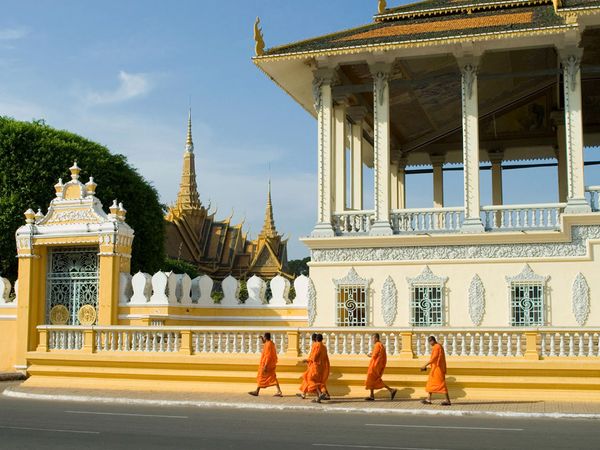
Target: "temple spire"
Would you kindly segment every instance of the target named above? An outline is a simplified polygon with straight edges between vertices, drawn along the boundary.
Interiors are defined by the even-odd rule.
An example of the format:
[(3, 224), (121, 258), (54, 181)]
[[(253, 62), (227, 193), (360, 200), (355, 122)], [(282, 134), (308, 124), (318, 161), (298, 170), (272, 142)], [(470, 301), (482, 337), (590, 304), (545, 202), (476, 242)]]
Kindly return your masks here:
[(275, 226), (273, 214), (273, 210), (271, 198), (271, 181), (269, 178), (268, 188), (267, 203), (266, 207), (264, 223), (263, 228), (260, 235), (269, 238), (273, 238), (277, 236), (277, 231)]
[(188, 114), (188, 122), (186, 142), (181, 179), (177, 200), (177, 206), (181, 209), (197, 209), (201, 207), (197, 186), (195, 168), (195, 159), (193, 151), (194, 150), (192, 136), (191, 107)]

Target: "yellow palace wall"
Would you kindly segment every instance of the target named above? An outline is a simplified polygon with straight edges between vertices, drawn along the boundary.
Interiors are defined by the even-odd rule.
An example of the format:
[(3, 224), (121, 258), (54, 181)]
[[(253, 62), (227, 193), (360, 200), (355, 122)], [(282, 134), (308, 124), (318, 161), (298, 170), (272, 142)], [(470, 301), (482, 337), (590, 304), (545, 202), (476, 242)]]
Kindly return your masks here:
[(15, 368), (16, 354), (15, 355), (16, 345), (16, 319), (17, 309), (15, 304), (15, 306), (9, 304), (5, 305), (0, 305), (0, 372), (14, 372)]

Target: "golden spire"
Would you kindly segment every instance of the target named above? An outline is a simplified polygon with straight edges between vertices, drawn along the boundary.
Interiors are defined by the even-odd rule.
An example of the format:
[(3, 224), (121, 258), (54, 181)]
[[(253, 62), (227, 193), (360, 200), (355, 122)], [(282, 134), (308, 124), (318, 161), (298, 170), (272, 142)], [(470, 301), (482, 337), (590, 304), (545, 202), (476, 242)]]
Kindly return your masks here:
[(261, 28), (259, 27), (260, 23), (260, 19), (261, 18), (257, 17), (254, 26), (255, 52), (256, 56), (260, 56), (264, 55), (265, 48), (265, 44), (263, 34)]
[(386, 10), (387, 6), (387, 1), (385, 0), (379, 0), (378, 3), (378, 13), (381, 14)]
[(191, 111), (191, 107), (189, 108), (188, 119), (188, 124), (186, 142), (186, 151), (191, 152), (193, 152), (194, 146), (193, 147), (192, 132), (192, 124)]
[(268, 238), (273, 238), (278, 236), (277, 231), (275, 226), (273, 214), (273, 210), (271, 198), (271, 181), (269, 178), (268, 188), (268, 192), (266, 209), (264, 223), (260, 236)]
[(191, 112), (191, 107), (188, 114), (188, 123), (185, 154), (184, 154), (183, 167), (178, 195), (176, 205), (180, 209), (199, 209), (201, 205), (197, 188), (195, 168), (195, 157), (193, 151)]

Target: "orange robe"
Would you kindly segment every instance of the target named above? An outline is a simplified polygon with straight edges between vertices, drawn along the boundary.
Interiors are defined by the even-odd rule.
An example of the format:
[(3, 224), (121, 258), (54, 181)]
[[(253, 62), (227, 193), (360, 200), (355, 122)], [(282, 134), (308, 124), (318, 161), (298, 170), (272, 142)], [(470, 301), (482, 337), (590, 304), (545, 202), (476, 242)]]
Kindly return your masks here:
[(315, 392), (320, 393), (323, 389), (324, 386), (323, 381), (327, 373), (327, 363), (328, 359), (325, 346), (318, 342), (313, 353), (312, 363), (309, 363), (309, 367), (307, 383), (307, 392)]
[(371, 359), (367, 372), (367, 378), (365, 384), (365, 389), (370, 390), (381, 389), (385, 387), (382, 377), (387, 361), (386, 349), (381, 342), (376, 342), (373, 348)]
[(302, 383), (300, 387), (300, 392), (304, 392), (304, 393), (308, 392), (309, 378), (309, 374), (311, 369), (311, 365), (313, 361), (316, 347), (319, 343), (313, 341), (310, 353), (307, 359), (307, 368), (302, 376)]
[(323, 362), (324, 366), (323, 371), (321, 383), (322, 383), (322, 387), (325, 391), (327, 389), (326, 386), (330, 373), (330, 361), (329, 361), (327, 348), (321, 341), (319, 344), (323, 353)]
[(272, 341), (265, 341), (259, 365), (257, 380), (258, 387), (263, 388), (273, 386), (277, 384), (276, 370), (277, 358), (277, 354), (275, 346)]
[(430, 371), (426, 387), (426, 392), (431, 393), (438, 393), (447, 394), (448, 392), (445, 380), (446, 372), (446, 363), (444, 349), (438, 342), (432, 348), (431, 356), (429, 361), (430, 367)]

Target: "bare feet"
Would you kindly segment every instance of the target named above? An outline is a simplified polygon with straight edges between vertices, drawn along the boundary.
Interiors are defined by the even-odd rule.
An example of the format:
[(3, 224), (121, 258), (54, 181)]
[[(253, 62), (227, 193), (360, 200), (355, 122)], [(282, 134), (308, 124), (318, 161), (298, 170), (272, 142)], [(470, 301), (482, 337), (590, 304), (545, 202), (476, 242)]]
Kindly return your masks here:
[(297, 393), (296, 396), (302, 399), (306, 399), (306, 395), (302, 393)]
[(280, 391), (278, 392), (272, 396), (276, 397), (283, 397), (282, 392)]

